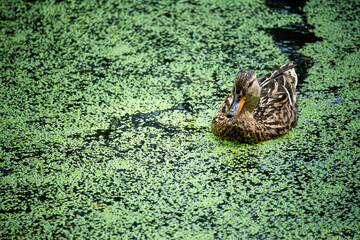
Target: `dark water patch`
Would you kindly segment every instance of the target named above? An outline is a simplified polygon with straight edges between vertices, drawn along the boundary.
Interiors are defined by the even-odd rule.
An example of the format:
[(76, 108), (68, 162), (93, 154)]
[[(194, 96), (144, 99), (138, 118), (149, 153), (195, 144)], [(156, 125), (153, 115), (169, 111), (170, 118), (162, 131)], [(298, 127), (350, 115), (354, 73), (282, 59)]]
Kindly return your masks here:
[(297, 51), (307, 43), (312, 43), (322, 40), (318, 37), (312, 32), (313, 27), (307, 23), (305, 14), (302, 10), (305, 5), (306, 1), (289, 1), (269, 0), (265, 3), (270, 8), (283, 14), (288, 14), (292, 13), (299, 14), (302, 18), (303, 22), (300, 24), (293, 24), (289, 26), (285, 26), (277, 28), (268, 28), (264, 30), (273, 37), (276, 46), (280, 48), (287, 56), (290, 60), (294, 61), (297, 65), (296, 70), (298, 75), (299, 83), (300, 86), (308, 75), (307, 70), (312, 67), (313, 63), (314, 63), (312, 59), (303, 55), (303, 54)]
[[(115, 128), (119, 128), (124, 131), (128, 131), (144, 127), (151, 127), (162, 130), (163, 131), (171, 135), (175, 133), (177, 131), (175, 127), (169, 126), (168, 126), (157, 121), (156, 116), (158, 116), (163, 112), (172, 111), (176, 109), (177, 110), (184, 110), (180, 108), (170, 108), (172, 109), (161, 110), (157, 110), (153, 112), (149, 113), (141, 113), (141, 112), (133, 114), (126, 114), (118, 119), (117, 118), (113, 118), (111, 122), (114, 126)], [(126, 123), (130, 123), (130, 125), (126, 125)]]
[(317, 37), (311, 32), (310, 32), (308, 27), (300, 24), (294, 24), (292, 25), (279, 28), (265, 29), (265, 31), (273, 37), (275, 41), (275, 45), (281, 49), (285, 53), (289, 59), (294, 61), (297, 65), (296, 69), (299, 77), (299, 84), (302, 84), (303, 80), (308, 76), (307, 71), (313, 64), (313, 60), (310, 58), (305, 56), (297, 51), (307, 43), (313, 43), (322, 39)]
[(84, 74), (92, 72), (92, 70), (90, 69), (83, 69), (79, 70), (80, 75), (84, 75)]
[(295, 1), (289, 0), (266, 0), (265, 3), (267, 6), (283, 14), (287, 14), (294, 13), (298, 14), (302, 13), (302, 10), (308, 0)]
[[(65, 155), (77, 155), (81, 159), (91, 159), (85, 152), (83, 155), (79, 154), (89, 147), (92, 142), (97, 142), (103, 138), (104, 143), (101, 143), (104, 147), (109, 148), (114, 151), (116, 156), (121, 156), (131, 151), (135, 153), (147, 149), (154, 152), (157, 152), (158, 158), (162, 161), (167, 153), (158, 143), (147, 143), (145, 139), (155, 139), (160, 136), (163, 139), (171, 139), (175, 136), (182, 133), (189, 137), (192, 133), (208, 131), (206, 130), (208, 129), (192, 127), (190, 123), (189, 126), (181, 127), (164, 124), (158, 121), (156, 117), (169, 112), (178, 111), (187, 111), (186, 107), (180, 105), (167, 109), (159, 110), (149, 113), (142, 113), (140, 112), (132, 114), (126, 114), (119, 118), (113, 118), (110, 123), (107, 129), (98, 129), (89, 134), (82, 134), (80, 133), (69, 136), (70, 138), (81, 139), (84, 141), (84, 145), (78, 149), (67, 151)], [(142, 128), (153, 128), (158, 130), (155, 132), (145, 134), (144, 140), (130, 144), (128, 148), (119, 149), (116, 145), (113, 145), (113, 141), (120, 138), (124, 132), (136, 132), (140, 133), (144, 131)], [(127, 142), (131, 142), (130, 137)], [(191, 147), (188, 151), (192, 151)]]
[[(188, 101), (184, 101), (181, 105), (178, 105), (171, 108), (161, 110), (157, 110), (153, 112), (149, 113), (141, 113), (141, 112), (133, 114), (126, 114), (119, 118), (113, 118), (110, 123), (116, 128), (120, 128), (121, 130), (126, 131), (140, 128), (145, 127), (150, 127), (158, 129), (164, 131), (168, 136), (172, 136), (180, 131), (179, 127), (167, 125), (159, 122), (155, 117), (160, 115), (169, 113), (175, 111), (180, 111), (193, 112), (192, 105)], [(126, 123), (130, 123), (130, 125), (126, 125)], [(197, 129), (192, 129), (195, 130)]]
[[(119, 118), (113, 118), (110, 122), (108, 128), (104, 129), (96, 129), (95, 133), (86, 135), (83, 137), (85, 142), (97, 141), (102, 138), (106, 140), (111, 140), (117, 137), (115, 133), (117, 129), (121, 129), (123, 132), (136, 130), (140, 128), (148, 127), (152, 127), (161, 130), (170, 135), (174, 134), (179, 130), (174, 127), (168, 126), (157, 121), (155, 116), (159, 116), (161, 112), (173, 110), (183, 110), (183, 107), (177, 107), (179, 108), (174, 108), (163, 110), (158, 110), (151, 113), (141, 113), (141, 112), (133, 114), (126, 114)], [(83, 134), (74, 134), (69, 137), (77, 138), (81, 138)]]
[(0, 167), (0, 172), (2, 177), (6, 176), (13, 173), (13, 171), (5, 169), (6, 168)]

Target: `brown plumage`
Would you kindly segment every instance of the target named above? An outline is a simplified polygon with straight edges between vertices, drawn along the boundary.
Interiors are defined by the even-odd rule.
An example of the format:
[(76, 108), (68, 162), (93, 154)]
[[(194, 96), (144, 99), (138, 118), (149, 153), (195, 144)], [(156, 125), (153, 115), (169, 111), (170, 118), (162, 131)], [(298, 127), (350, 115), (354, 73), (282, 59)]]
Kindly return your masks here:
[(255, 74), (252, 70), (244, 69), (238, 72), (236, 76), (231, 95), (220, 105), (212, 122), (213, 133), (224, 139), (231, 140), (237, 140), (240, 142), (254, 143), (275, 138), (283, 135), (296, 125), (297, 117), (297, 96), (296, 92), (297, 78), (294, 67), (296, 66), (293, 62), (289, 62), (280, 67), (274, 66), (273, 71), (261, 76), (257, 79)]

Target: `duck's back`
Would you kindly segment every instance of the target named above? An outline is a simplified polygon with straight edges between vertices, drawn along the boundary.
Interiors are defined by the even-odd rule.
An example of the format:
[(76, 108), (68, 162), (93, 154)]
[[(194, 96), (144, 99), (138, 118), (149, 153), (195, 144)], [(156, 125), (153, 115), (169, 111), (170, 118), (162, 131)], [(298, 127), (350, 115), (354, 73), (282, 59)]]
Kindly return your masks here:
[(254, 114), (254, 117), (257, 121), (262, 123), (264, 128), (268, 128), (270, 135), (284, 135), (288, 130), (296, 125), (297, 117), (297, 96), (296, 92), (297, 76), (294, 69), (295, 65), (291, 62), (288, 63), (280, 67), (275, 66), (272, 72), (264, 75), (258, 78), (259, 83), (261, 87), (261, 92), (259, 102)]

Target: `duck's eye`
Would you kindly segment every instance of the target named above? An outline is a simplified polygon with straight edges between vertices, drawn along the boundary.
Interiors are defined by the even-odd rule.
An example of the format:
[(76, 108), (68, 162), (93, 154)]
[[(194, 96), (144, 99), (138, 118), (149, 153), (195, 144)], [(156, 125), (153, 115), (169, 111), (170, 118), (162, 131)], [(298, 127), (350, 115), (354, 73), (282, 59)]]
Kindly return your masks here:
[(252, 88), (251, 87), (254, 82), (253, 80), (251, 83), (250, 81), (250, 85), (249, 83), (248, 88)]

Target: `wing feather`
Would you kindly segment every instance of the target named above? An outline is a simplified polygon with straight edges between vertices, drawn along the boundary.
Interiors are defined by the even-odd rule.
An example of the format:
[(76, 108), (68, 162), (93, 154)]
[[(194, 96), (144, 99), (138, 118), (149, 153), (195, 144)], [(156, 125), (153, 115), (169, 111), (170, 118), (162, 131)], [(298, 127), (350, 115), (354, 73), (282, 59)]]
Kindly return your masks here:
[(255, 116), (260, 120), (273, 127), (277, 124), (282, 121), (288, 121), (286, 116), (284, 116), (284, 112), (290, 108), (296, 107), (297, 104), (296, 99), (296, 87), (297, 79), (295, 71), (293, 70), (296, 65), (289, 61), (288, 63), (280, 67), (274, 66), (273, 72), (265, 74), (259, 78), (259, 83), (262, 89), (261, 88), (260, 100), (256, 112)]

